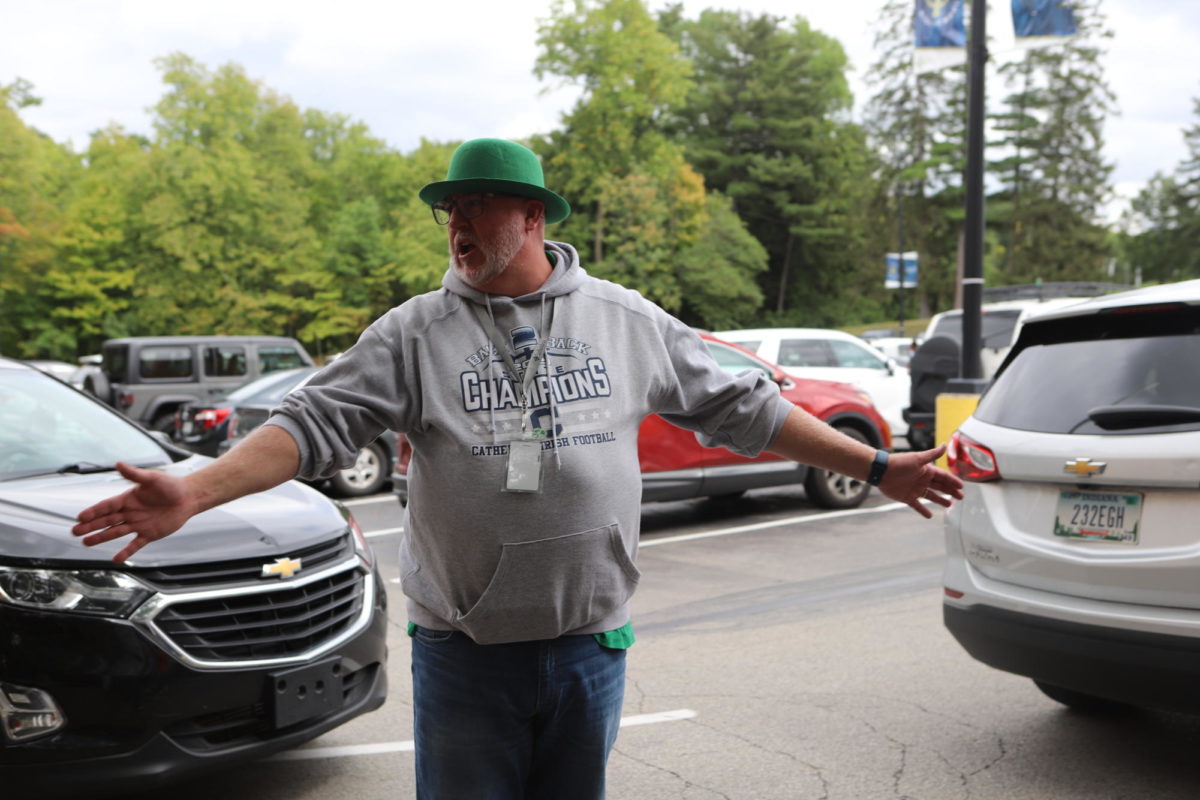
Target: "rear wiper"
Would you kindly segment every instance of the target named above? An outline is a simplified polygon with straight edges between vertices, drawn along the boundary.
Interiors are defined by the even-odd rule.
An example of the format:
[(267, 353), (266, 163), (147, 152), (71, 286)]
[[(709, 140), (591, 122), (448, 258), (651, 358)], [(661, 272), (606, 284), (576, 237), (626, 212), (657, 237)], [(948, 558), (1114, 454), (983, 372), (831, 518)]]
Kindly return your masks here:
[(1088, 418), (1098, 426), (1107, 430), (1117, 430), (1193, 423), (1200, 422), (1200, 407), (1172, 405), (1121, 405), (1117, 406), (1104, 406), (1091, 409), (1088, 413)]
[(116, 468), (114, 464), (101, 464), (85, 461), (65, 465), (53, 472), (60, 474), (72, 473), (73, 474), (91, 474), (111, 471), (115, 471)]

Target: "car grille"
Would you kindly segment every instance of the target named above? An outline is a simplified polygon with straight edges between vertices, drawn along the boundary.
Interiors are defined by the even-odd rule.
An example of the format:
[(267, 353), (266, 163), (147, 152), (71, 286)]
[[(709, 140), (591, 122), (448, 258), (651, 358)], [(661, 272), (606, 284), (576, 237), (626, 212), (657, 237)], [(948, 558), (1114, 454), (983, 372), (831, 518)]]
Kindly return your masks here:
[(171, 603), (154, 616), (154, 625), (173, 645), (193, 659), (204, 662), (230, 662), (281, 659), (308, 653), (353, 627), (362, 614), (366, 575), (355, 566), (301, 585), (283, 585), (270, 591), (205, 597)]
[[(253, 584), (261, 581), (264, 557), (260, 557), (207, 563), (144, 569), (134, 572), (138, 578), (162, 590), (203, 587), (208, 588), (219, 585)], [(298, 550), (285, 553), (289, 558), (301, 560), (306, 572), (344, 560), (353, 550), (352, 535), (348, 534)]]

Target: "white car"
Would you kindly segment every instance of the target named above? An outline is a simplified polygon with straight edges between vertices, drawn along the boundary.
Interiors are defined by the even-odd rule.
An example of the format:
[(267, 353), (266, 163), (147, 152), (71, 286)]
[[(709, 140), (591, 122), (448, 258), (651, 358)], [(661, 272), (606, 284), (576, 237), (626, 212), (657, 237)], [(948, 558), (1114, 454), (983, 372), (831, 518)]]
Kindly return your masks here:
[(974, 413), (951, 438), (950, 467), (965, 481), (964, 498), (948, 512), (945, 525), (944, 620), (951, 633), (973, 657), (996, 668), (1032, 678), (1045, 695), (1074, 708), (1094, 711), (1126, 705), (1200, 712), (1200, 434), (1200, 283), (1200, 279), (1097, 298), (1027, 319), (1017, 343)]
[(714, 336), (735, 343), (780, 366), (790, 375), (803, 378), (839, 381), (849, 383), (866, 392), (891, 429), (894, 445), (904, 445), (908, 424), (903, 417), (903, 410), (909, 405), (910, 381), (908, 371), (857, 336), (837, 330), (810, 328), (764, 328), (713, 332)]
[(863, 339), (870, 345), (880, 352), (886, 357), (894, 360), (899, 367), (906, 367), (911, 359), (914, 348), (914, 339), (910, 337), (893, 336)]

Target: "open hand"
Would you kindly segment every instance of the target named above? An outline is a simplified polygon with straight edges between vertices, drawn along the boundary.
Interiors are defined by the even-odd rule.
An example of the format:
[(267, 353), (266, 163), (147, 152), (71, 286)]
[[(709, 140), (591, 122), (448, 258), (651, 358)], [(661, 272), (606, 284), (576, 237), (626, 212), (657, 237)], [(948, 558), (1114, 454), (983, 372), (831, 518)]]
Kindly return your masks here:
[(895, 453), (890, 455), (887, 469), (878, 487), (883, 494), (892, 499), (906, 504), (926, 518), (932, 518), (932, 511), (921, 501), (929, 501), (948, 508), (955, 499), (962, 499), (962, 480), (933, 463), (944, 454), (947, 447), (943, 445), (927, 451)]
[(130, 534), (136, 536), (112, 559), (118, 563), (123, 563), (149, 543), (163, 538), (178, 529), (199, 509), (190, 497), (184, 479), (155, 470), (142, 469), (119, 461), (116, 466), (121, 475), (135, 484), (132, 488), (83, 510), (77, 517), (78, 523), (71, 529), (74, 536), (83, 536), (83, 544), (92, 546), (111, 541)]

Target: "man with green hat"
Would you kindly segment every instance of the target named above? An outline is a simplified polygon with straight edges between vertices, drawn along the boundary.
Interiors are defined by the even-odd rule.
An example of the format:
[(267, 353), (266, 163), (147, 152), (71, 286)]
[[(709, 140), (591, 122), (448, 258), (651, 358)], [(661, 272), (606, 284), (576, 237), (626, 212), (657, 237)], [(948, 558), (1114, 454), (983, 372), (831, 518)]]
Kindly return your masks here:
[(732, 376), (718, 367), (695, 332), (635, 292), (588, 275), (572, 245), (545, 239), (545, 225), (568, 217), (568, 203), (546, 187), (537, 155), (512, 141), (483, 139), (466, 142), (454, 154), (446, 178), (419, 191), (438, 224), (446, 225), (450, 263), (440, 289), (406, 301), (369, 326), (356, 344), (275, 409), (267, 423), (214, 463), (181, 479), (124, 464), (118, 468), (136, 486), (82, 512), (73, 531), (90, 546), (133, 534), (117, 562), (176, 530), (189, 516), (293, 477), (321, 478), (353, 462), (359, 448), (387, 429), (406, 433), (412, 448), (400, 566), (411, 639), (417, 794), (422, 798), (599, 798), (604, 796), (605, 766), (621, 720), (626, 649), (633, 641), (628, 604), (640, 578), (636, 563), (642, 497), (636, 434), (643, 419), (653, 412), (696, 432), (701, 441), (752, 456), (765, 450), (868, 481), (929, 518), (923, 499), (946, 506), (961, 495), (961, 481), (932, 465), (945, 448), (891, 456), (846, 437), (780, 397), (778, 387), (759, 372)]

